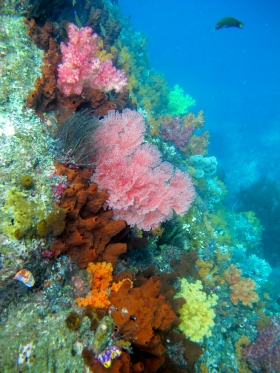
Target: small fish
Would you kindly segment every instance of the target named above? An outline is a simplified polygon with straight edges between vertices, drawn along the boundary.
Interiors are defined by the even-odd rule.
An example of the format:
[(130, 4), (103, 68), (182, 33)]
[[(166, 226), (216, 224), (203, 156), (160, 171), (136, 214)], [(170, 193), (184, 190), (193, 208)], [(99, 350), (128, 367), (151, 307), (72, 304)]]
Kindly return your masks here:
[(75, 21), (78, 27), (81, 28), (83, 25), (77, 14), (76, 10), (74, 8), (74, 13)]
[(106, 38), (106, 30), (104, 26), (100, 23), (99, 25), (100, 27), (101, 32), (104, 38), (105, 36)]
[(124, 63), (124, 61), (120, 54), (118, 54), (118, 60), (122, 63)]
[(25, 269), (22, 269), (15, 275), (14, 279), (15, 279), (22, 282), (22, 283), (28, 287), (33, 287), (35, 282), (35, 280), (32, 274), (29, 270)]
[(225, 17), (218, 21), (215, 27), (215, 31), (216, 30), (223, 28), (235, 27), (239, 28), (243, 28), (244, 26), (244, 24), (236, 19), (231, 17)]

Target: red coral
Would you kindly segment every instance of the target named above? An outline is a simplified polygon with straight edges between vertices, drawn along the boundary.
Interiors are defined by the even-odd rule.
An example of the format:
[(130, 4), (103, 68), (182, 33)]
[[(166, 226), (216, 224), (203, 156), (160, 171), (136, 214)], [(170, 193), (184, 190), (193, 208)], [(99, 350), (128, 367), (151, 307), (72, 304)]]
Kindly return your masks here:
[(107, 202), (109, 207), (114, 210), (114, 216), (118, 219), (125, 219), (130, 226), (136, 225), (140, 228), (146, 230), (157, 227), (161, 221), (165, 221), (171, 218), (175, 209), (177, 214), (182, 215), (187, 211), (195, 196), (194, 189), (188, 174), (174, 168), (170, 163), (161, 161), (161, 154), (156, 146), (149, 144), (142, 144), (146, 127), (143, 116), (137, 112), (126, 109), (121, 113), (111, 111), (102, 121), (102, 125), (94, 132), (94, 145), (97, 150), (96, 161), (96, 169), (92, 179), (103, 189), (108, 191), (109, 195)]

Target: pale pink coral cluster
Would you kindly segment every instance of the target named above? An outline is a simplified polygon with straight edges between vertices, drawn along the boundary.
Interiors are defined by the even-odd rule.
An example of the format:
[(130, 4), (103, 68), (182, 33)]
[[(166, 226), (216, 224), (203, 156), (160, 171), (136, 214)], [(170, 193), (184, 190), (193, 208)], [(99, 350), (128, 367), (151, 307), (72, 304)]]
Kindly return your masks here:
[(93, 181), (97, 183), (101, 189), (108, 191), (109, 195), (106, 205), (114, 210), (115, 219), (124, 219), (131, 226), (137, 225), (140, 229), (149, 230), (158, 226), (160, 222), (170, 219), (173, 215), (173, 211), (182, 216), (189, 208), (195, 196), (194, 188), (188, 175), (178, 169), (174, 171), (172, 164), (161, 161), (161, 153), (155, 145), (143, 143), (146, 127), (143, 116), (138, 112), (126, 109), (121, 113), (113, 111), (109, 112), (95, 132), (94, 141), (94, 146), (97, 150), (95, 173), (93, 175)]
[(125, 72), (115, 68), (111, 60), (107, 60), (103, 62), (97, 57), (95, 55), (99, 48), (98, 43), (98, 35), (92, 33), (92, 29), (89, 27), (83, 27), (80, 29), (72, 23), (67, 25), (69, 41), (67, 45), (61, 42), (62, 62), (58, 67), (58, 79), (57, 84), (61, 91), (67, 96), (74, 94), (81, 95), (83, 88), (94, 88), (106, 91), (114, 89), (119, 93), (127, 83)]

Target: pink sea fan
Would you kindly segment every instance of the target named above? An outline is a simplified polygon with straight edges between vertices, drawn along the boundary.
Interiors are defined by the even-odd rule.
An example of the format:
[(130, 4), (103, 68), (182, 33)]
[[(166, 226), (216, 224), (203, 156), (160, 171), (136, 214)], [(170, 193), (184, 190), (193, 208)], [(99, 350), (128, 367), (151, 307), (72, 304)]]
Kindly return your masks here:
[(92, 179), (102, 188), (109, 192), (109, 197), (106, 206), (113, 209), (115, 218), (126, 220), (128, 224), (132, 226), (136, 225), (140, 228), (146, 230), (157, 227), (159, 223), (170, 219), (173, 215), (173, 209), (181, 216), (188, 210), (195, 196), (194, 188), (188, 175), (178, 169), (174, 171), (172, 164), (161, 161), (161, 153), (155, 145), (143, 143), (146, 128), (143, 116), (138, 112), (126, 109), (122, 114), (112, 111), (101, 121), (101, 125), (95, 132), (95, 138), (94, 145), (97, 149), (96, 164), (96, 169)]
[(62, 62), (58, 67), (58, 79), (57, 84), (61, 91), (67, 96), (74, 94), (80, 95), (84, 87), (87, 88), (94, 88), (106, 91), (114, 89), (119, 93), (127, 83), (125, 72), (115, 68), (111, 60), (107, 60), (103, 62), (96, 56), (96, 52), (99, 50), (98, 41), (98, 35), (92, 33), (92, 29), (89, 27), (83, 27), (80, 29), (70, 22), (67, 27), (69, 41), (67, 45), (61, 42)]

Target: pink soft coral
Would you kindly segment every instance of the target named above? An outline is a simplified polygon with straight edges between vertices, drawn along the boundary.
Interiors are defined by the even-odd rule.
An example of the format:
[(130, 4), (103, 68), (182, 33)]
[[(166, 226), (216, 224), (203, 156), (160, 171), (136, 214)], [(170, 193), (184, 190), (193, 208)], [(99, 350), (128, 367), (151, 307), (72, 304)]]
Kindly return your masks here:
[(167, 162), (162, 162), (160, 152), (155, 145), (143, 144), (144, 135), (146, 128), (143, 117), (140, 113), (126, 109), (121, 113), (112, 111), (101, 121), (101, 125), (95, 132), (95, 141), (94, 145), (97, 149), (96, 164), (96, 169), (92, 180), (99, 184), (100, 188), (107, 190), (110, 195), (106, 205), (113, 209), (115, 218), (126, 220), (129, 225), (136, 225), (140, 228), (146, 230), (157, 227), (160, 223), (171, 218), (174, 210), (180, 215), (184, 214), (188, 209), (195, 196), (194, 188), (188, 175), (178, 169), (174, 172), (173, 166)]
[(111, 60), (107, 60), (102, 63), (98, 57), (94, 57), (99, 48), (98, 45), (98, 34), (92, 34), (92, 29), (89, 27), (84, 27), (80, 29), (72, 23), (67, 26), (69, 39), (68, 45), (61, 43), (62, 59), (62, 63), (58, 67), (58, 86), (64, 94), (68, 96), (72, 94), (81, 95), (83, 88), (95, 88), (106, 91), (114, 89), (119, 93), (127, 83), (126, 77), (124, 71), (118, 70), (114, 67)]

